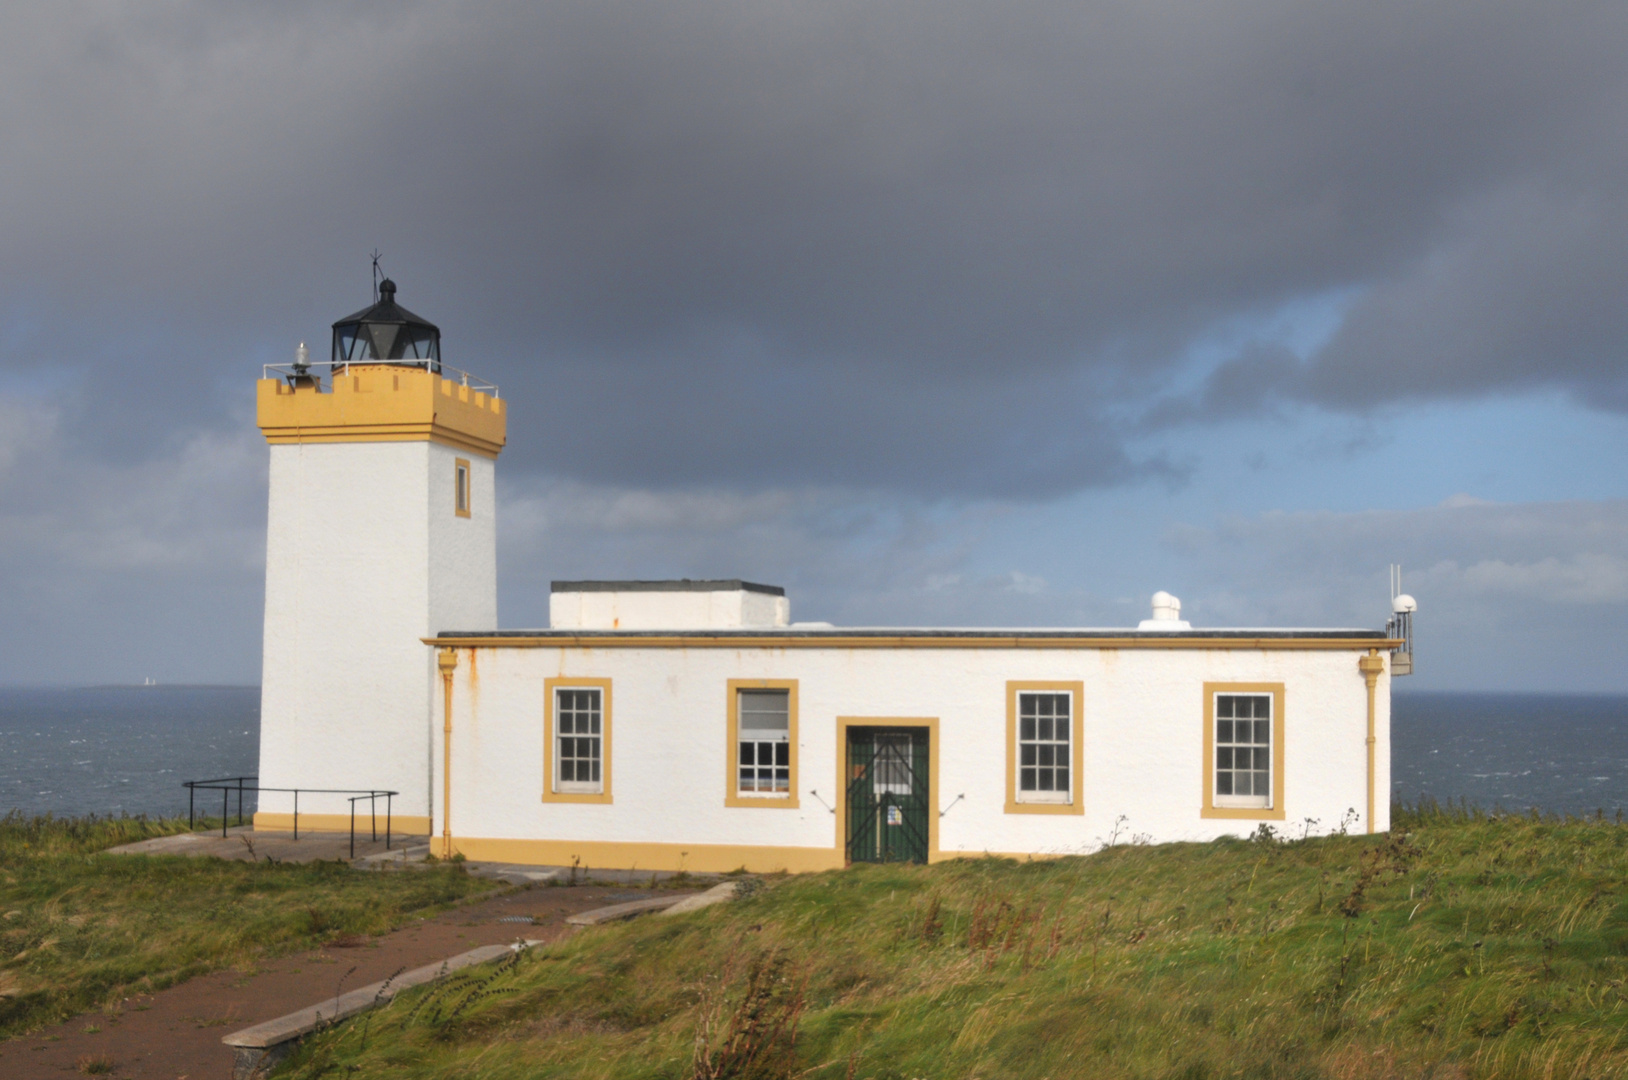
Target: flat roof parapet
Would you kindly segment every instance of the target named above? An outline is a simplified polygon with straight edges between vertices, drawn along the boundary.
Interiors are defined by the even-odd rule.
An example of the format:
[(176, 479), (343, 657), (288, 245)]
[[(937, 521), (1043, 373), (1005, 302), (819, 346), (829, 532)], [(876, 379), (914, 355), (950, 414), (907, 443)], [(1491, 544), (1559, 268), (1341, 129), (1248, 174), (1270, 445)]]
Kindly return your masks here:
[(1066, 643), (1088, 646), (1095, 641), (1110, 647), (1139, 643), (1169, 647), (1201, 647), (1221, 645), (1250, 648), (1307, 643), (1339, 648), (1356, 647), (1394, 648), (1397, 643), (1380, 630), (1360, 628), (1218, 628), (1177, 632), (1106, 628), (810, 628), (781, 626), (773, 627), (657, 629), (558, 628), (475, 631), (443, 631), (425, 643), (505, 644), (540, 643), (590, 639), (633, 645), (642, 640), (657, 642), (666, 639), (726, 643), (736, 641), (815, 644), (824, 641), (848, 645), (872, 643), (881, 647), (908, 643), (1022, 647), (1026, 642), (1046, 647)]
[(671, 580), (615, 580), (551, 581), (551, 593), (627, 592), (720, 592), (743, 591), (775, 596), (785, 596), (785, 588), (733, 579), (722, 580), (690, 579)]

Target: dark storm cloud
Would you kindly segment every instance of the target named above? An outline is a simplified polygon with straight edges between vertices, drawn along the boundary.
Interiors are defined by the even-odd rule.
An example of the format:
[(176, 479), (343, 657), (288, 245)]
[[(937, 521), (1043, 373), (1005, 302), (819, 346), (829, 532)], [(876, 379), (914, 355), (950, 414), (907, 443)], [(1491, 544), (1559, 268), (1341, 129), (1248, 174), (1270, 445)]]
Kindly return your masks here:
[(927, 495), (1039, 495), (1170, 471), (1124, 450), (1126, 417), (1159, 405), (1189, 343), (1212, 326), (1338, 289), (1353, 297), (1346, 321), (1325, 347), (1301, 363), (1252, 345), (1174, 418), (1227, 414), (1276, 393), (1338, 407), (1557, 384), (1608, 407), (1628, 407), (1620, 372), (1628, 262), (1623, 126), (1628, 10), (1614, 4), (1362, 3), (883, 5), (669, 4), (8, 6), (0, 32), (0, 362), (64, 404), (64, 434), (121, 457), (174, 449), (196, 428), (242, 425), (246, 373), (366, 300), (366, 251), (379, 245), (408, 305), (443, 324), (449, 360), (498, 380), (517, 407), (508, 467), (628, 484), (841, 484)]

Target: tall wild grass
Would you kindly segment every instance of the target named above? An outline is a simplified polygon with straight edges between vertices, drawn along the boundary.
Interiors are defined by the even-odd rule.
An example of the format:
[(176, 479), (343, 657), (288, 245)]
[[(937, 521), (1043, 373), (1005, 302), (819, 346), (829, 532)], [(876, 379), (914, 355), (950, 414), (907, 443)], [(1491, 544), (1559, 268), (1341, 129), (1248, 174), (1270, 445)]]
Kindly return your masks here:
[(488, 976), (476, 995), (446, 985), (408, 994), (375, 1017), (331, 1031), (302, 1051), (289, 1076), (668, 1078), (1165, 1078), (1613, 1077), (1628, 1074), (1628, 829), (1605, 813), (1585, 819), (1503, 814), (1426, 803), (1397, 809), (1389, 836), (1317, 836), (1317, 822), (1241, 841), (1116, 847), (1087, 856), (1028, 862), (983, 858), (916, 866), (875, 866), (776, 880), (749, 899), (687, 915), (586, 931)]
[(187, 830), (186, 819), (26, 817), (15, 814), (0, 818), (0, 1039), (139, 993), (159, 989), (198, 974), (351, 935), (382, 932), (413, 914), (491, 887), (450, 865), (412, 873), (359, 873), (340, 861), (298, 865), (169, 856), (99, 854), (109, 847)]

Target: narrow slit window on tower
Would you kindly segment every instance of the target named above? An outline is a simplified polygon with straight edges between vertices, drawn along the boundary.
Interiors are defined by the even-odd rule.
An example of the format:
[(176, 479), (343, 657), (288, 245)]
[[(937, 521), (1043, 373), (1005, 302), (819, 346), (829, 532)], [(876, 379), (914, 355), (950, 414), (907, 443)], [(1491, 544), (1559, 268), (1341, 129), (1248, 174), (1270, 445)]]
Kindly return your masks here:
[(455, 510), (457, 515), (463, 517), (471, 517), (470, 462), (464, 459), (455, 459)]

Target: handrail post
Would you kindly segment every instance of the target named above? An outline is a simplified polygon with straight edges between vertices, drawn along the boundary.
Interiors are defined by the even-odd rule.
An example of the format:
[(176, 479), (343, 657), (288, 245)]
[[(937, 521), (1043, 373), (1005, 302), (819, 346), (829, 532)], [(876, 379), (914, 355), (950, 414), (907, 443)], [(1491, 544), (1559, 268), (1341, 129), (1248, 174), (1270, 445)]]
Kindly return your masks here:
[(298, 801), (299, 789), (293, 789), (293, 840), (298, 841)]
[(195, 829), (195, 789), (192, 782), (190, 781), (185, 783), (189, 793), (189, 832)]
[(370, 829), (372, 842), (377, 842), (376, 809), (376, 802), (377, 792), (369, 792), (370, 804)]
[(387, 817), (386, 840), (386, 850), (389, 851), (391, 846), (391, 816), (393, 792), (387, 792)]
[(227, 829), (230, 822), (229, 808), (230, 788), (222, 785), (223, 804), (222, 819), (222, 836), (224, 840), (227, 836)]
[(356, 798), (350, 798), (350, 859), (355, 860), (354, 848), (355, 844), (355, 806)]

